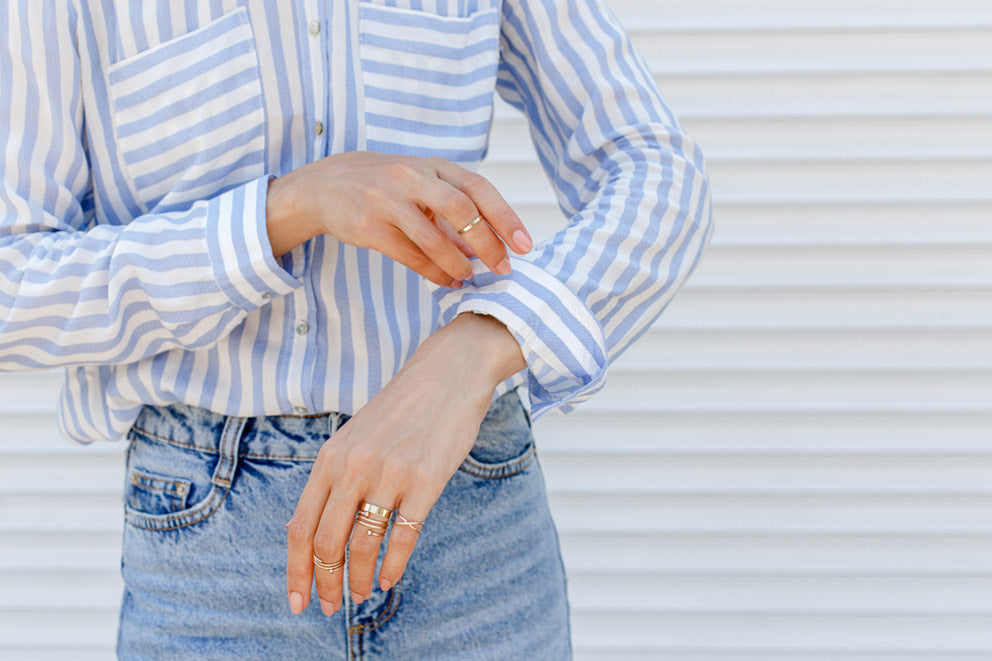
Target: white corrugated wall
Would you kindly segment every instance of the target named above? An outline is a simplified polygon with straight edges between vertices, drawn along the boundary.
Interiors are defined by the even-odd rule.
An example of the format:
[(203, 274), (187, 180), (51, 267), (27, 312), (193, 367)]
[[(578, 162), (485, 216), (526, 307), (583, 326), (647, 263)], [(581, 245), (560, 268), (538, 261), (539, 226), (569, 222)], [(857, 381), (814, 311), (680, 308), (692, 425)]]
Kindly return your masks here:
[[(664, 94), (709, 156), (717, 225), (711, 248), (693, 279), (656, 327), (615, 364), (604, 392), (568, 417), (548, 417), (538, 425), (538, 441), (569, 571), (576, 659), (591, 660), (955, 661), (992, 659), (992, 1), (977, 0), (611, 0), (656, 73)], [(119, 594), (121, 444), (73, 447), (57, 438), (51, 418), (57, 380), (52, 374), (0, 375), (0, 659), (111, 659)], [(484, 168), (540, 236), (561, 221), (528, 142), (524, 122), (502, 105), (498, 111), (489, 164)]]

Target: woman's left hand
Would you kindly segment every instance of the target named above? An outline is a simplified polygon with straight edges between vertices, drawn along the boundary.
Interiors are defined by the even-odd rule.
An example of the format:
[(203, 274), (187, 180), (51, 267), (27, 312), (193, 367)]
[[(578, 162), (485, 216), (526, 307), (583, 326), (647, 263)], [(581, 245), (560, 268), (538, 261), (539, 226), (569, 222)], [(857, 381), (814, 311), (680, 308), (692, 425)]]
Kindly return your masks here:
[[(381, 537), (367, 534), (362, 524), (351, 535), (357, 510), (366, 502), (397, 511), (410, 521), (422, 521), (473, 446), (496, 385), (526, 366), (515, 339), (498, 320), (474, 314), (462, 314), (428, 338), (392, 380), (321, 447), (288, 528), (287, 584), (291, 611), (299, 614), (308, 604), (314, 572), (313, 554), (329, 564), (342, 560), (349, 540), (349, 586), (356, 604), (370, 597)], [(417, 541), (418, 531), (394, 523), (379, 576), (380, 589), (387, 590), (399, 580)], [(330, 615), (341, 607), (343, 571), (316, 570), (317, 591), (324, 614)]]

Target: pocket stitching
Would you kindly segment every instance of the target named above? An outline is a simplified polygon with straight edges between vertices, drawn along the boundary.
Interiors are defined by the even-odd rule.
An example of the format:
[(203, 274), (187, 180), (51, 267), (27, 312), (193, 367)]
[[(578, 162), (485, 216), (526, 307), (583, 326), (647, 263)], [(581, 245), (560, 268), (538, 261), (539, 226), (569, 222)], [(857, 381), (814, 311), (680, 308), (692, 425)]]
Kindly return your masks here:
[(159, 492), (166, 497), (171, 512), (181, 511), (185, 509), (192, 484), (190, 480), (157, 474), (137, 469), (130, 469), (132, 488), (155, 492)]
[(495, 464), (489, 464), (481, 462), (468, 455), (459, 466), (459, 470), (476, 477), (487, 479), (497, 479), (511, 477), (525, 471), (537, 455), (532, 440), (522, 454), (509, 460)]
[[(214, 484), (203, 500), (192, 507), (171, 514), (156, 515), (138, 511), (126, 503), (124, 505), (126, 521), (135, 527), (148, 530), (165, 531), (174, 530), (194, 525), (206, 520), (217, 511), (228, 495), (230, 488), (222, 488)], [(208, 507), (209, 511), (204, 512)]]

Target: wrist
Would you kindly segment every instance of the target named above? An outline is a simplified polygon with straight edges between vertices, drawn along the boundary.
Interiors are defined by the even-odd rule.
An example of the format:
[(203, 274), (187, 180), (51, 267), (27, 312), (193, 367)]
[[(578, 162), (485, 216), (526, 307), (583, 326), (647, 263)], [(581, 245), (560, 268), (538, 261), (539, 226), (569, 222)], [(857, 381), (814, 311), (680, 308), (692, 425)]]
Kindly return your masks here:
[(490, 395), (495, 387), (527, 366), (517, 341), (503, 323), (491, 316), (472, 313), (462, 313), (435, 333), (422, 348), (429, 350), (436, 346), (447, 364), (459, 370), (465, 377), (475, 379)]
[(290, 175), (269, 180), (266, 201), (266, 229), (274, 257), (278, 258), (315, 236), (319, 233), (309, 215), (299, 208), (300, 196), (294, 192), (292, 179)]

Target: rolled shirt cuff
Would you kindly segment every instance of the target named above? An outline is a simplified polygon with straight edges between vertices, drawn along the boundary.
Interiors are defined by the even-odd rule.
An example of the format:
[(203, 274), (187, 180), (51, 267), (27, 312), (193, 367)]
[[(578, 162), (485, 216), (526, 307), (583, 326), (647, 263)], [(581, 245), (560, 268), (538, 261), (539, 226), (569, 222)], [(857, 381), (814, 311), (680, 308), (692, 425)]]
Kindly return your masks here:
[(273, 297), (285, 295), (302, 285), (302, 281), (286, 271), (274, 257), (268, 237), (266, 221), (266, 206), (268, 183), (271, 177), (267, 175), (249, 182), (215, 197), (207, 203), (206, 234), (209, 254), (216, 282), (233, 304), (248, 312), (255, 310)]
[(604, 385), (607, 360), (605, 338), (599, 322), (581, 299), (554, 276), (523, 258), (510, 256), (512, 271), (507, 277), (493, 273), (478, 259), (471, 260), (475, 275), (458, 290), (436, 289), (434, 295), (441, 309), (441, 322), (447, 324), (459, 314), (469, 312), (489, 315), (502, 322), (517, 340), (528, 366), (527, 375), (531, 416), (535, 420), (548, 410), (557, 409), (567, 412), (599, 390)]

